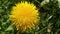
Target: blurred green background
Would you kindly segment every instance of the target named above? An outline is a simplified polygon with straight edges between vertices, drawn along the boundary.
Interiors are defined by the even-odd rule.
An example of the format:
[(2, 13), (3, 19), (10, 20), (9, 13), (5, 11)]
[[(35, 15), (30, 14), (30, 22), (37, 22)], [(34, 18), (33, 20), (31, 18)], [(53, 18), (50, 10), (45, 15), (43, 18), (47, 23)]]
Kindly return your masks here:
[[(0, 34), (60, 34), (60, 0), (0, 0)], [(27, 1), (35, 4), (38, 9), (40, 13), (40, 20), (39, 25), (35, 28), (37, 29), (27, 32), (20, 32), (16, 30), (15, 26), (12, 25), (9, 19), (9, 15), (12, 7), (15, 6), (16, 2), (17, 3), (22, 1)]]

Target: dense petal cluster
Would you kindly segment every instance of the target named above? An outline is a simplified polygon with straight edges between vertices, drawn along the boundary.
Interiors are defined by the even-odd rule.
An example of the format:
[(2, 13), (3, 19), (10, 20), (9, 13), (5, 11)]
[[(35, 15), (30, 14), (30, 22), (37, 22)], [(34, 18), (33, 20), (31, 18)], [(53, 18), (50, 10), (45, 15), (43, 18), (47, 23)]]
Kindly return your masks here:
[(17, 3), (15, 7), (14, 5), (13, 7), (10, 14), (11, 14), (10, 17), (11, 22), (16, 26), (17, 30), (26, 31), (31, 30), (36, 28), (34, 27), (38, 24), (39, 20), (40, 16), (39, 18), (39, 13), (36, 7), (33, 3), (29, 3), (25, 1), (26, 2)]

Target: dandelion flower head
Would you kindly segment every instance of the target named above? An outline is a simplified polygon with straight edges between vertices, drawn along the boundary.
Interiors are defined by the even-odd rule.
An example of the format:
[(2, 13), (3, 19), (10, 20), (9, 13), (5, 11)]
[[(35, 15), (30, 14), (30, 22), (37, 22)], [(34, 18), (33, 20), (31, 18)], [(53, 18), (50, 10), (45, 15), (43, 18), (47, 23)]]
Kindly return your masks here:
[(36, 28), (34, 27), (38, 24), (39, 20), (40, 16), (39, 18), (39, 13), (37, 8), (36, 7), (33, 3), (30, 3), (26, 1), (25, 2), (21, 2), (16, 4), (16, 6), (13, 6), (11, 11), (10, 14), (11, 14), (10, 17), (11, 22), (16, 26), (17, 30), (26, 31), (31, 30)]

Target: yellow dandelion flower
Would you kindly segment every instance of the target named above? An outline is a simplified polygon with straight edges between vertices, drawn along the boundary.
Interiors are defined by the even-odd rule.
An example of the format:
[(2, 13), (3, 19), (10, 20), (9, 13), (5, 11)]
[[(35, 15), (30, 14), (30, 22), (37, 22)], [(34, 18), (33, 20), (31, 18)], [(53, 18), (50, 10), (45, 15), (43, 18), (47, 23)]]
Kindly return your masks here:
[(26, 2), (17, 3), (16, 6), (13, 7), (11, 11), (10, 19), (15, 26), (16, 26), (17, 30), (26, 31), (30, 30), (35, 29), (36, 23), (37, 25), (39, 20), (40, 16), (39, 18), (39, 13), (36, 7), (33, 3), (29, 3), (25, 1)]

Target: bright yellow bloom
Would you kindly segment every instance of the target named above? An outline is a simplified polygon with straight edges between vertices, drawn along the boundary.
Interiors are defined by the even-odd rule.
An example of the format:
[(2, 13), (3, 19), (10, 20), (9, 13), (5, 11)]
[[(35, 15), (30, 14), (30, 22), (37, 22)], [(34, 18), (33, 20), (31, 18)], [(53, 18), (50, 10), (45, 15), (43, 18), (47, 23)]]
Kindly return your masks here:
[(26, 31), (31, 30), (36, 28), (34, 27), (38, 24), (39, 20), (40, 16), (39, 18), (39, 13), (36, 7), (36, 5), (35, 7), (33, 3), (29, 3), (25, 1), (26, 2), (17, 3), (16, 6), (13, 7), (11, 11), (10, 19), (15, 26), (16, 26), (17, 30)]

